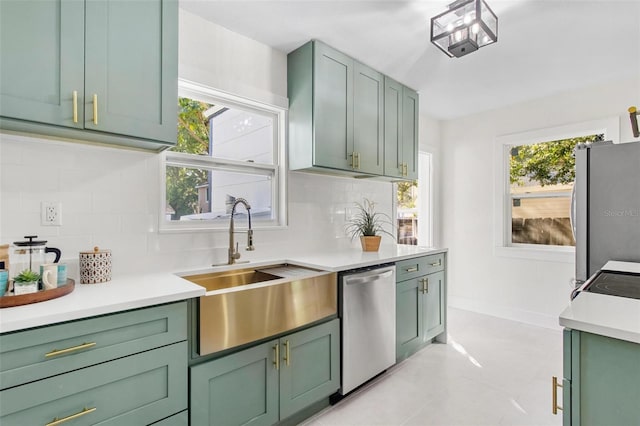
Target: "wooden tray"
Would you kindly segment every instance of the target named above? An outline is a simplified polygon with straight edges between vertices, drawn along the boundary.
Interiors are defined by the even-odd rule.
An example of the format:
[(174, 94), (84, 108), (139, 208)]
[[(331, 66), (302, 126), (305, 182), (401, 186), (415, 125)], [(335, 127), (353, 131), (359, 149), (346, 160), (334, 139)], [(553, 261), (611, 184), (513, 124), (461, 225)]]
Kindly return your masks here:
[(61, 297), (70, 293), (74, 290), (75, 282), (73, 279), (68, 278), (66, 285), (47, 290), (40, 290), (37, 292), (19, 295), (7, 294), (4, 296), (0, 297), (0, 308), (5, 308), (19, 306), (29, 304), (36, 303)]

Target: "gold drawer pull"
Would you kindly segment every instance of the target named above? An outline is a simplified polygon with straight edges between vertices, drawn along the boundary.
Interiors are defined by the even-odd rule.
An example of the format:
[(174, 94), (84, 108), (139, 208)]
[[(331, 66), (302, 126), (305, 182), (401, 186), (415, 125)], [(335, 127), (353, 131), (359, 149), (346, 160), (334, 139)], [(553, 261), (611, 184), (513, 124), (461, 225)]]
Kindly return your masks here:
[(290, 344), (288, 340), (286, 340), (285, 343), (285, 355), (284, 360), (287, 366), (291, 365), (290, 364)]
[(51, 357), (60, 355), (72, 352), (89, 348), (94, 346), (97, 344), (94, 342), (90, 342), (88, 343), (84, 343), (80, 345), (60, 350), (55, 349), (45, 354), (45, 357)]
[(78, 97), (78, 93), (77, 91), (73, 91), (73, 123), (78, 123), (78, 103), (77, 105)]
[(273, 363), (275, 367), (276, 370), (279, 370), (280, 365), (279, 362), (279, 344), (277, 343), (273, 346), (274, 354), (274, 359)]
[(555, 416), (556, 415), (558, 410), (563, 410), (563, 408), (557, 404), (557, 387), (562, 388), (563, 386), (564, 385), (558, 383), (558, 380), (556, 376), (552, 376), (552, 412)]
[(406, 268), (405, 271), (408, 272), (416, 272), (418, 271), (418, 267), (409, 267), (411, 268)]
[(97, 125), (98, 123), (98, 99), (97, 94), (93, 94), (93, 121), (94, 125)]
[(430, 266), (441, 266), (442, 262), (441, 258), (440, 260), (439, 258), (438, 262), (434, 263), (430, 263)]
[(86, 408), (86, 406), (83, 410), (75, 414), (59, 419), (55, 417), (52, 422), (47, 423), (45, 426), (56, 426), (71, 420), (73, 420), (96, 411), (97, 407), (90, 408)]

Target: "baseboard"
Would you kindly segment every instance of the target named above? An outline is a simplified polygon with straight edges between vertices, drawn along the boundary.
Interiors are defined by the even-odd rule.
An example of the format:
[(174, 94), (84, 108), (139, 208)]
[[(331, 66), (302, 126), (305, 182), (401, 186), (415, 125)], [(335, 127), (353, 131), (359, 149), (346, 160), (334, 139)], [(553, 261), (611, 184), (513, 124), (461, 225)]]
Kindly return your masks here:
[(468, 298), (461, 297), (457, 297), (449, 295), (448, 302), (449, 307), (461, 309), (515, 321), (556, 330), (561, 330), (562, 328), (559, 324), (558, 316), (551, 316), (535, 312), (528, 311), (499, 306)]

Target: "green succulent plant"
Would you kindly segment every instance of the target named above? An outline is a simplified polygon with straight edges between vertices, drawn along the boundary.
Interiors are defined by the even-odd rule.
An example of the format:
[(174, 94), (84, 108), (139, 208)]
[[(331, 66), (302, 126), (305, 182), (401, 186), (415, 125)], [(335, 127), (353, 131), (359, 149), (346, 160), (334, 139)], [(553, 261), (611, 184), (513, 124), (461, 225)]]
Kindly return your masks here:
[(37, 273), (27, 269), (24, 270), (14, 277), (14, 282), (21, 283), (31, 282), (35, 282), (39, 281), (40, 277), (41, 276)]
[(389, 216), (383, 213), (375, 211), (375, 203), (365, 197), (363, 204), (355, 202), (357, 212), (348, 222), (346, 228), (352, 239), (361, 236), (374, 236), (382, 234), (386, 234), (395, 239), (394, 235), (384, 229), (383, 225), (387, 225), (393, 228), (393, 225)]

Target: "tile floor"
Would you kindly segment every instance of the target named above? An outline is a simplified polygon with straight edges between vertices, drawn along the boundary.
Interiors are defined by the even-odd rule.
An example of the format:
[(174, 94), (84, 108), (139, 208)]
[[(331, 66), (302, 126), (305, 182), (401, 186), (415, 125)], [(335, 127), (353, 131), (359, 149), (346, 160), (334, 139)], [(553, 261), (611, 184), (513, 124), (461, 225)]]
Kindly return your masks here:
[(343, 400), (306, 421), (304, 426), (357, 425), (445, 425), (457, 426), (468, 425), (562, 425), (561, 414), (554, 416), (551, 412), (551, 376), (562, 376), (562, 331), (542, 328), (466, 311), (449, 308), (449, 344), (432, 344)]

